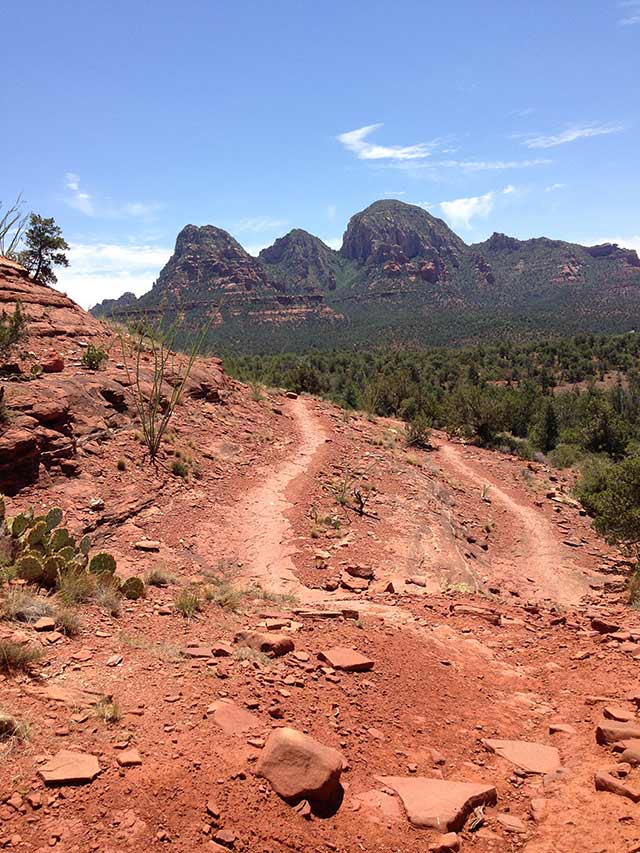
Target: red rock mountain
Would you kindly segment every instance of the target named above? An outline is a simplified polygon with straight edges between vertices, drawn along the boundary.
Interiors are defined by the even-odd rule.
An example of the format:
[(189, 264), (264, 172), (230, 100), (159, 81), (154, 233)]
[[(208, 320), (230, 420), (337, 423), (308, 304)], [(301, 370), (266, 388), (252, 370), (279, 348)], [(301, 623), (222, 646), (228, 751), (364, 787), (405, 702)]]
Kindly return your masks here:
[(212, 226), (188, 226), (178, 235), (175, 252), (150, 292), (136, 300), (130, 295), (95, 307), (96, 316), (144, 313), (170, 321), (180, 318), (188, 328), (209, 324), (209, 342), (213, 347), (260, 351), (277, 351), (374, 343), (403, 342), (455, 343), (511, 333), (521, 334), (590, 331), (623, 331), (635, 326), (640, 303), (640, 260), (635, 252), (612, 245), (589, 247), (544, 238), (522, 241), (496, 233), (485, 242), (469, 246), (444, 223), (420, 207), (391, 199), (376, 202), (350, 219), (339, 253), (302, 229), (295, 229), (253, 258), (229, 234)]

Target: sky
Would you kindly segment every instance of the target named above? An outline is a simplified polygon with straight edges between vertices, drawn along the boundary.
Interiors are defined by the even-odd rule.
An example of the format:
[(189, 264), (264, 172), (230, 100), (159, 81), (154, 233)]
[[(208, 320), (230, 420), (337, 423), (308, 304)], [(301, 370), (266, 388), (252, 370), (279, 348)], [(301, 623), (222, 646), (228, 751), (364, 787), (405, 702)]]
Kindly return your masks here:
[(640, 0), (540, 0), (536, 3), (410, 0), (250, 0), (111, 0), (107, 4), (73, 0), (33, 0), (3, 8), (3, 84), (0, 90), (0, 200), (6, 205), (22, 193), (28, 209), (55, 218), (70, 246), (70, 268), (59, 272), (58, 287), (86, 307), (104, 298), (148, 290), (171, 253), (179, 230), (187, 223), (218, 225), (254, 254), (293, 227), (302, 227), (338, 248), (349, 217), (379, 198), (394, 198), (420, 205), (446, 221), (467, 242), (481, 241), (497, 230), (523, 239), (542, 235), (588, 244), (611, 240), (640, 250)]

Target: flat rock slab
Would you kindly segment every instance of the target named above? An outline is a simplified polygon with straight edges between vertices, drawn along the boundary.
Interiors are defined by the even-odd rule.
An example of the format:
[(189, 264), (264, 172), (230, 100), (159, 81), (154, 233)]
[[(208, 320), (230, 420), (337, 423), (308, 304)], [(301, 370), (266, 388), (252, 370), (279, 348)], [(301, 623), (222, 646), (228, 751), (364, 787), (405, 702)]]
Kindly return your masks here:
[(361, 672), (371, 670), (374, 666), (374, 661), (366, 657), (357, 651), (353, 649), (345, 647), (334, 647), (329, 650), (318, 654), (318, 658), (322, 661), (326, 662), (333, 668), (339, 670), (355, 672)]
[(444, 832), (461, 830), (472, 810), (481, 805), (494, 805), (497, 801), (497, 792), (494, 786), (478, 783), (450, 781), (420, 777), (407, 777), (377, 776), (377, 780), (396, 791), (402, 801), (409, 821), (413, 826), (434, 828)]
[(610, 720), (602, 720), (596, 729), (596, 741), (602, 745), (613, 744), (619, 741), (631, 739), (640, 739), (640, 723), (619, 722)]
[(130, 767), (142, 765), (142, 759), (137, 749), (133, 748), (129, 748), (122, 751), (117, 757), (117, 763), (122, 767)]
[(40, 690), (36, 691), (37, 695), (48, 700), (58, 702), (73, 708), (88, 708), (103, 701), (111, 701), (113, 697), (109, 694), (73, 686), (64, 686), (51, 684)]
[(49, 761), (38, 770), (39, 774), (48, 786), (75, 784), (82, 784), (90, 782), (100, 773), (100, 767), (97, 759), (94, 755), (66, 750), (61, 750)]
[(549, 774), (554, 772), (562, 766), (558, 750), (554, 747), (532, 742), (509, 740), (489, 739), (484, 741), (485, 746), (496, 754), (512, 763), (527, 773), (536, 774)]
[(207, 714), (212, 714), (215, 722), (223, 731), (226, 735), (239, 735), (259, 725), (259, 720), (247, 710), (242, 708), (232, 701), (227, 699), (221, 699), (209, 706), (207, 710)]

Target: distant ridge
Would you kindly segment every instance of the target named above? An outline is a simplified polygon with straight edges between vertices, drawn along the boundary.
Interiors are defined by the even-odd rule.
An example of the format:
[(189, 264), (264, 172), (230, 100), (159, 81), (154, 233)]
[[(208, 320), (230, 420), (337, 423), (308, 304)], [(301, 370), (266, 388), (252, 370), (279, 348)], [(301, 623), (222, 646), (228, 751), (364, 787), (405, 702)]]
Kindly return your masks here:
[(128, 292), (117, 300), (108, 300), (92, 308), (93, 315), (123, 317), (142, 313), (169, 321), (179, 318), (186, 328), (209, 324), (209, 343), (213, 348), (263, 352), (384, 343), (455, 344), (505, 335), (528, 336), (535, 334), (626, 331), (640, 323), (640, 260), (634, 251), (611, 244), (589, 247), (546, 238), (522, 240), (496, 233), (482, 243), (468, 245), (443, 222), (420, 207), (390, 199), (377, 201), (350, 219), (339, 252), (302, 229), (294, 229), (252, 258), (229, 233), (213, 226), (186, 225), (177, 237), (175, 251), (150, 291), (138, 299)]

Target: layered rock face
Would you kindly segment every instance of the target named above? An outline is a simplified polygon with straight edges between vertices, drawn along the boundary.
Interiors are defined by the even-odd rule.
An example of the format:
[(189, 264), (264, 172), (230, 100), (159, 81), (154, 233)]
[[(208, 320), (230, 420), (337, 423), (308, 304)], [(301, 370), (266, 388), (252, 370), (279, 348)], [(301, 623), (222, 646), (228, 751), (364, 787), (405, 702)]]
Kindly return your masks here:
[[(24, 336), (1, 354), (0, 363), (0, 493), (13, 495), (44, 475), (73, 477), (82, 472), (82, 459), (96, 443), (103, 441), (115, 430), (130, 426), (136, 411), (130, 388), (131, 382), (123, 363), (121, 343), (110, 329), (58, 291), (32, 282), (24, 268), (0, 256), (0, 309), (12, 316), (19, 301), (25, 318)], [(185, 390), (187, 396), (215, 403), (222, 402), (228, 382), (218, 359), (207, 359), (196, 362)], [(88, 370), (81, 361), (88, 344), (104, 349), (108, 356), (101, 371)], [(151, 357), (145, 354), (142, 361), (141, 380), (151, 388)], [(169, 397), (174, 376), (165, 375), (164, 394)]]

